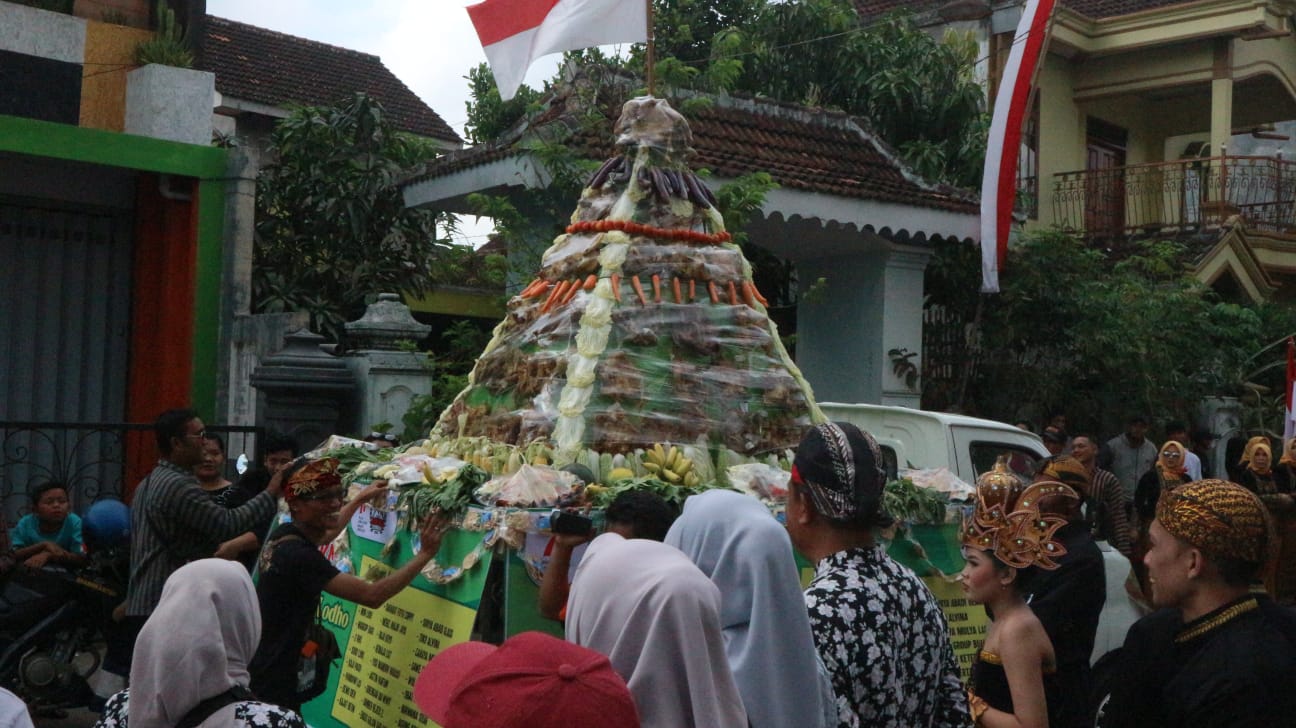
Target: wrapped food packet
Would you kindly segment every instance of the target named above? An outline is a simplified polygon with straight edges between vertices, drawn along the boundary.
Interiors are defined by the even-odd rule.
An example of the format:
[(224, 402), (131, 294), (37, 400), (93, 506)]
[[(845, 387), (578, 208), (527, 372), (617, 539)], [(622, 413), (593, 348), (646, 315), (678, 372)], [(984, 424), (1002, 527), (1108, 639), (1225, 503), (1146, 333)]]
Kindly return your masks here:
[(740, 491), (764, 501), (786, 502), (790, 472), (762, 463), (747, 463), (728, 467), (726, 472), (731, 485)]
[(946, 467), (922, 469), (901, 469), (898, 474), (900, 478), (907, 478), (913, 482), (915, 486), (945, 495), (950, 501), (963, 501), (974, 497), (976, 492), (975, 487), (962, 480)]
[(515, 473), (497, 477), (485, 483), (476, 493), (477, 500), (484, 504), (498, 504), (522, 507), (544, 507), (553, 506), (570, 493), (578, 480), (575, 475), (546, 466), (523, 465)]

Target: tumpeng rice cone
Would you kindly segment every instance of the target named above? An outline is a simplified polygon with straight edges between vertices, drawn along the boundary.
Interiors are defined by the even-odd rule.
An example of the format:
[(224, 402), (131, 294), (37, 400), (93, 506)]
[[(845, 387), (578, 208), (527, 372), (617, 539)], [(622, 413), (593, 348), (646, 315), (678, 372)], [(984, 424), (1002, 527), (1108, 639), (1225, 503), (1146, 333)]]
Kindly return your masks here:
[(615, 128), (618, 155), (604, 162), (583, 191), (566, 232), (545, 252), (535, 280), (508, 303), (507, 314), (477, 362), (466, 387), (441, 416), (433, 434), (446, 439), (476, 438), (519, 446), (541, 442), (551, 448), (555, 463), (609, 461), (607, 456), (651, 450), (655, 443), (685, 443), (720, 454), (715, 470), (722, 471), (729, 453), (748, 459), (795, 448), (805, 427), (822, 419), (808, 385), (782, 345), (740, 248), (731, 241), (711, 193), (689, 168), (691, 133), (686, 120), (663, 100), (641, 96), (626, 103)]

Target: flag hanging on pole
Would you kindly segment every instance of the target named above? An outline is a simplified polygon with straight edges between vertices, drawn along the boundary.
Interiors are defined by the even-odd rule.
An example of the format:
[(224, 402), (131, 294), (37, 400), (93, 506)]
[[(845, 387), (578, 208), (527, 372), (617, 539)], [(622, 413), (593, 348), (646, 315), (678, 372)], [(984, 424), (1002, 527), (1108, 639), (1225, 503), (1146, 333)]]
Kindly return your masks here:
[(1029, 110), (1035, 78), (1047, 41), (1055, 0), (1027, 0), (1015, 34), (996, 97), (988, 138), (981, 194), (981, 238), (983, 275), (982, 292), (999, 292), (998, 274), (1005, 258), (1017, 188), (1017, 172), (1023, 123)]
[(502, 99), (509, 100), (514, 96), (532, 62), (549, 54), (616, 43), (644, 42), (648, 39), (647, 0), (486, 0), (466, 8), (484, 49)]
[(1296, 436), (1296, 341), (1290, 336), (1287, 341), (1287, 355), (1286, 384), (1284, 402), (1285, 407), (1283, 443), (1285, 448), (1286, 443)]

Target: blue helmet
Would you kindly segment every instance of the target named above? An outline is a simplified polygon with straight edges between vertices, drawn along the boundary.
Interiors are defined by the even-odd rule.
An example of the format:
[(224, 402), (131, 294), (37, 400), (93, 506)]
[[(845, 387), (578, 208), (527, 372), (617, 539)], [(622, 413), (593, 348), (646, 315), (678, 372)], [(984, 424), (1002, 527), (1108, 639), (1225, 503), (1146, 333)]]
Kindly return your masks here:
[(117, 500), (101, 500), (94, 503), (83, 517), (82, 529), (85, 542), (88, 546), (101, 548), (122, 545), (128, 542), (130, 537), (130, 512), (128, 506)]

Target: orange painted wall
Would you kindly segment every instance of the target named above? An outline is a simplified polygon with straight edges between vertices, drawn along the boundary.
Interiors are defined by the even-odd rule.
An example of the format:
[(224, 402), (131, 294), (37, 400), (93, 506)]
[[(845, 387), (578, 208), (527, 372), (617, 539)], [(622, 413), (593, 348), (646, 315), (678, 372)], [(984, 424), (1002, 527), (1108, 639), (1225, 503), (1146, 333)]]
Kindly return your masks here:
[(140, 42), (153, 36), (151, 31), (87, 20), (80, 117), (80, 126), (121, 132), (124, 128), (126, 73), (135, 68), (135, 49)]
[[(193, 364), (198, 208), (198, 186), (192, 178), (171, 177), (170, 192), (189, 194), (190, 201), (166, 199), (159, 191), (159, 174), (140, 174), (137, 194), (135, 251), (132, 275), (132, 323), (127, 398), (127, 422), (152, 422), (165, 409), (190, 406)], [(151, 432), (131, 433), (128, 439), (125, 486), (128, 495), (156, 461), (157, 452)]]
[(75, 0), (72, 15), (90, 20), (102, 21), (109, 17), (115, 17), (117, 22), (139, 28), (149, 28), (151, 5), (150, 0)]

